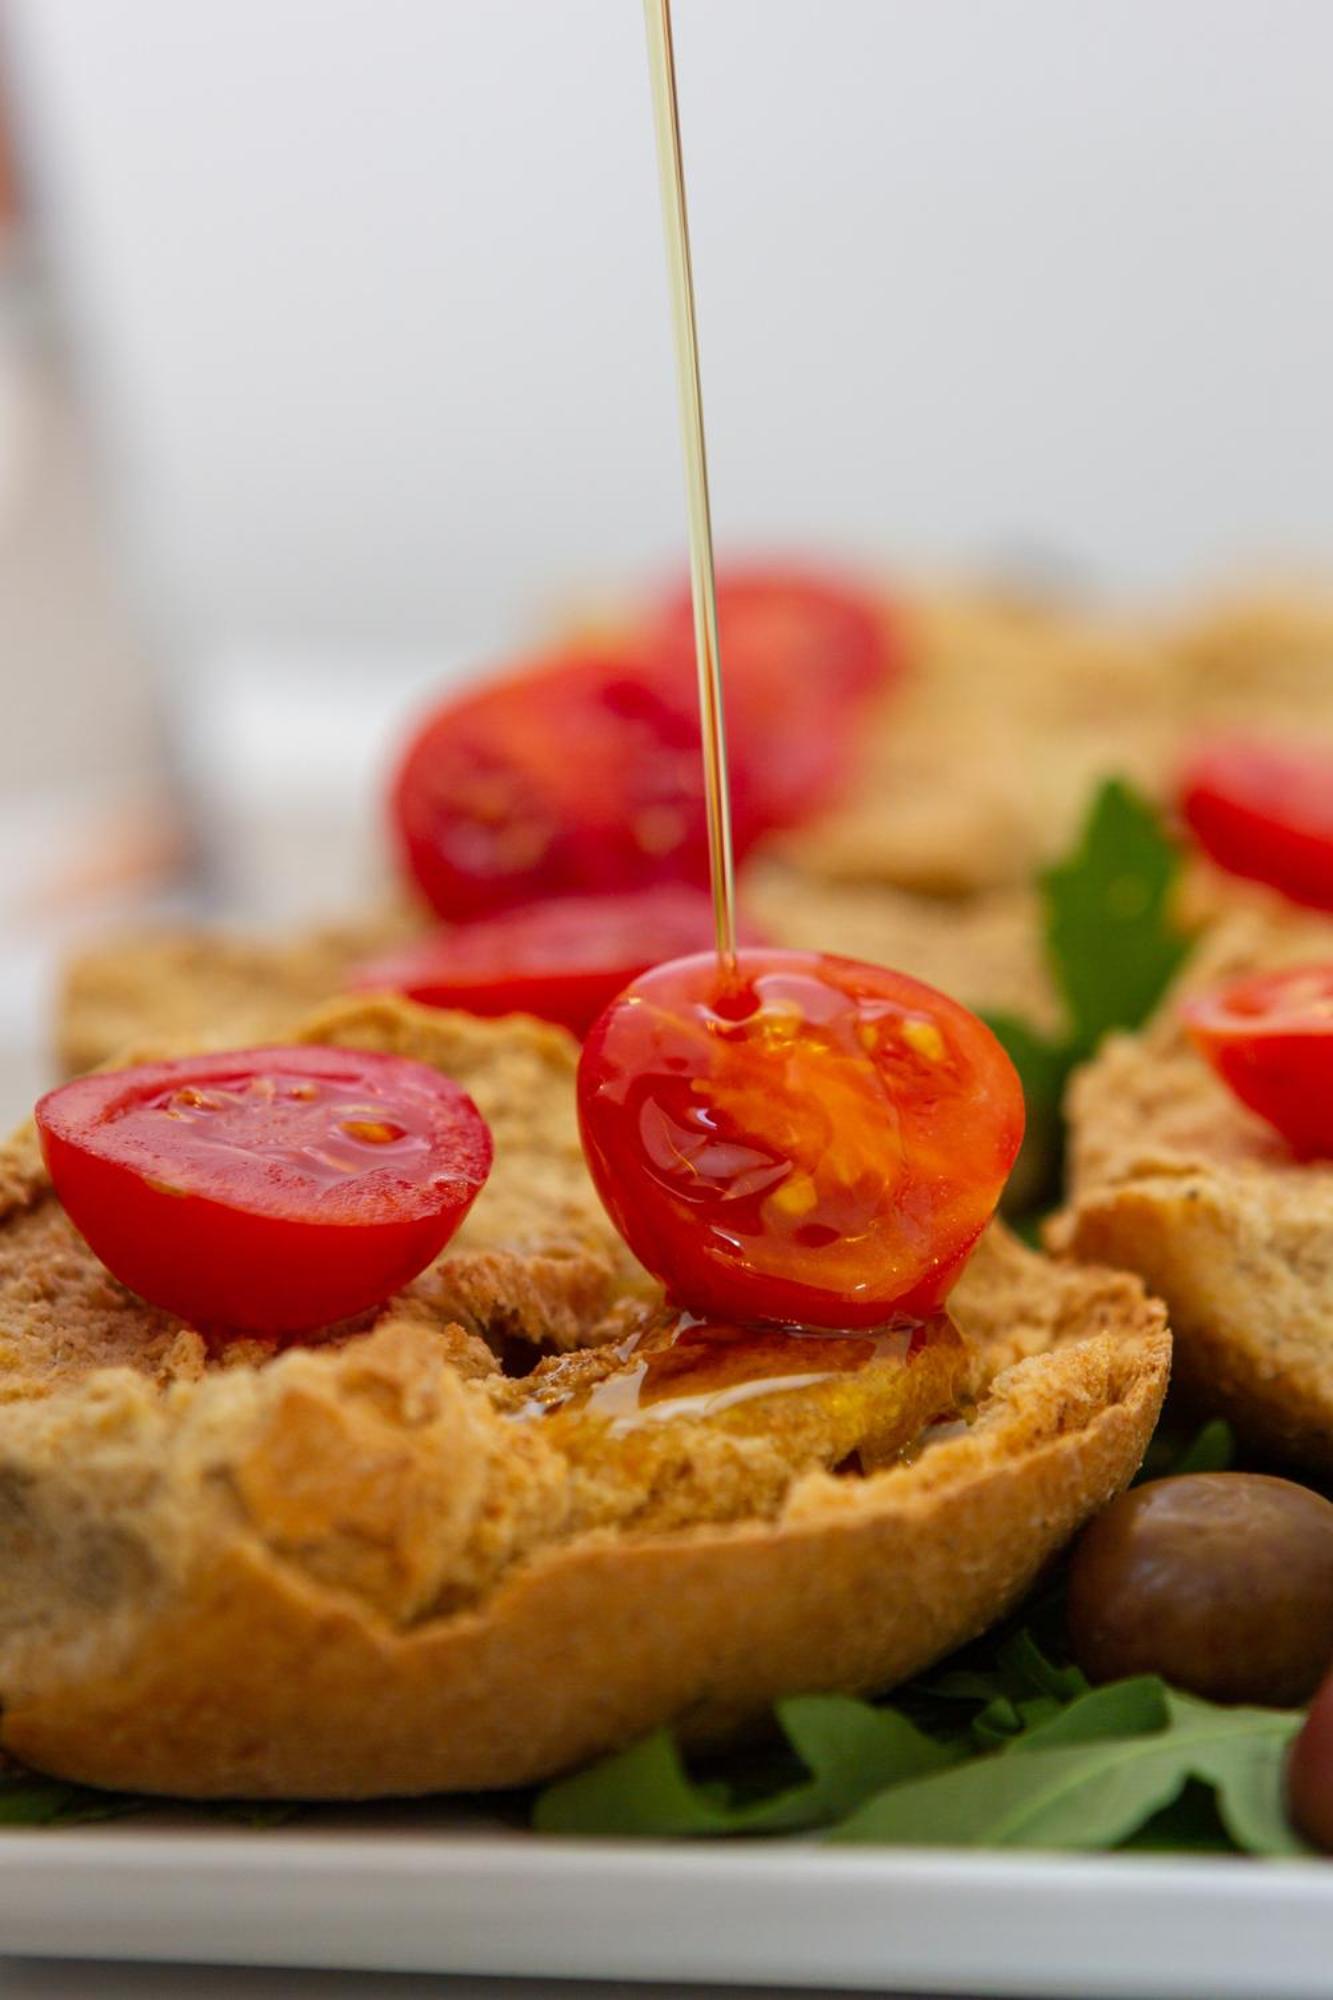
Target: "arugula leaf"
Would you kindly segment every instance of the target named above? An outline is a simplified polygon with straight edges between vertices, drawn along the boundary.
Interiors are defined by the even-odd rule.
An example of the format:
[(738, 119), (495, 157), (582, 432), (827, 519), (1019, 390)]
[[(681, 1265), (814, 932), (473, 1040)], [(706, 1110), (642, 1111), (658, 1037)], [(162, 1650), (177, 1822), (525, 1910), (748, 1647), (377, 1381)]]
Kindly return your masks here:
[(1168, 1727), (1171, 1717), (1167, 1686), (1157, 1676), (1143, 1675), (1089, 1690), (1060, 1710), (1051, 1719), (1027, 1731), (1010, 1746), (1011, 1753), (1022, 1753), (1140, 1735)]
[(1212, 1789), (1192, 1778), (1172, 1804), (1149, 1818), (1139, 1830), (1121, 1843), (1121, 1851), (1153, 1853), (1234, 1854), (1235, 1846), (1220, 1817)]
[[(1308, 1852), (1285, 1820), (1283, 1778), (1287, 1747), (1303, 1719), (1298, 1713), (1224, 1708), (1178, 1693), (1152, 1675), (1090, 1689), (1080, 1671), (1050, 1658), (1027, 1627), (970, 1649), (956, 1665), (899, 1691), (899, 1706), (879, 1706), (842, 1696), (805, 1696), (781, 1703), (776, 1713), (789, 1756), (762, 1794), (743, 1796), (734, 1782), (691, 1777), (668, 1731), (548, 1788), (538, 1800), (533, 1824), (552, 1833), (718, 1836), (785, 1832), (825, 1826), (834, 1842), (1092, 1849), (1131, 1845), (1150, 1851), (1230, 1851), (1286, 1856)], [(954, 1712), (940, 1736), (915, 1726), (901, 1708)]]
[[(1312, 1851), (1293, 1828), (1285, 1808), (1286, 1749), (1305, 1720), (1303, 1713), (1249, 1709), (1221, 1709), (1198, 1698), (1167, 1689), (1167, 1702), (1175, 1734), (1190, 1745), (1192, 1775), (1212, 1785), (1220, 1818), (1237, 1846), (1246, 1852), (1268, 1855), (1300, 1854)], [(1229, 1728), (1224, 1734), (1218, 1727), (1219, 1718), (1226, 1718)]]
[[(1225, 1708), (1179, 1696), (1147, 1677), (1095, 1691), (1074, 1704), (1055, 1722), (1002, 1750), (931, 1776), (894, 1785), (846, 1820), (829, 1837), (839, 1843), (896, 1842), (918, 1845), (1027, 1846), (1083, 1850), (1119, 1846), (1179, 1800), (1192, 1779), (1211, 1786), (1222, 1823), (1236, 1845), (1251, 1854), (1286, 1855), (1308, 1852), (1282, 1813), (1282, 1782), (1286, 1751), (1303, 1718), (1298, 1713)], [(1164, 1712), (1164, 1725), (1143, 1730), (1144, 1721)]]
[(790, 1697), (774, 1711), (785, 1739), (805, 1774), (766, 1797), (740, 1802), (728, 1785), (691, 1778), (670, 1732), (663, 1731), (547, 1787), (537, 1798), (532, 1825), (542, 1832), (608, 1835), (712, 1835), (793, 1831), (839, 1820), (886, 1786), (942, 1768), (958, 1753), (928, 1736), (899, 1713), (842, 1695)]
[(0, 1778), (0, 1826), (42, 1826), (71, 1825), (121, 1817), (147, 1807), (150, 1801), (102, 1792), (25, 1773)]
[(1187, 1449), (1176, 1459), (1169, 1476), (1182, 1476), (1230, 1469), (1235, 1457), (1235, 1440), (1231, 1425), (1224, 1419), (1215, 1419), (1203, 1426)]
[(1234, 1433), (1226, 1419), (1214, 1419), (1202, 1426), (1187, 1443), (1182, 1444), (1178, 1433), (1173, 1435), (1160, 1429), (1151, 1442), (1135, 1484), (1163, 1478), (1227, 1470), (1233, 1465), (1236, 1451)]
[[(111, 1793), (43, 1777), (12, 1764), (0, 1769), (0, 1826), (53, 1827), (78, 1825), (132, 1816), (161, 1806), (162, 1800), (129, 1794)], [(273, 1801), (199, 1801), (194, 1809), (212, 1818), (228, 1820), (256, 1830), (286, 1824), (305, 1813), (301, 1804)]]
[(0, 1826), (30, 1826), (49, 1825), (58, 1822), (77, 1796), (76, 1788), (38, 1779), (27, 1781), (15, 1779), (0, 1786)]
[(1087, 1694), (1090, 1687), (1086, 1677), (1075, 1665), (1059, 1666), (1046, 1655), (1029, 1626), (1023, 1625), (1001, 1638), (996, 1651), (997, 1670), (1020, 1688), (1067, 1702)]

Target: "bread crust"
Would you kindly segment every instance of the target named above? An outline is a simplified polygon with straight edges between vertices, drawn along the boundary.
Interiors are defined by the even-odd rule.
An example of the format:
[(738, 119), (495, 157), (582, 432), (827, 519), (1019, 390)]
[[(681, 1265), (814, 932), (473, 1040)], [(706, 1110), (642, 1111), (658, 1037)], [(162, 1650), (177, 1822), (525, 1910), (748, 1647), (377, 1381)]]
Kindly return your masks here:
[[(1020, 1362), (997, 1378), (967, 1433), (929, 1446), (917, 1461), (855, 1482), (816, 1472), (794, 1485), (780, 1519), (631, 1539), (599, 1531), (537, 1551), (474, 1608), (402, 1626), (278, 1554), (240, 1520), (199, 1519), (151, 1584), (130, 1564), (133, 1605), (92, 1620), (84, 1643), (65, 1653), (48, 1643), (0, 1650), (5, 1699), (0, 1744), (22, 1760), (70, 1779), (174, 1795), (345, 1798), (489, 1788), (534, 1782), (671, 1721), (695, 1741), (716, 1740), (759, 1720), (777, 1695), (811, 1689), (863, 1690), (891, 1685), (980, 1631), (1019, 1600), (1052, 1554), (1132, 1476), (1156, 1421), (1170, 1359), (1162, 1315), (1129, 1293), (1122, 1327)], [(343, 1453), (310, 1473), (343, 1485), (349, 1470)]]
[[(1130, 1277), (1056, 1266), (993, 1228), (954, 1293), (966, 1346), (947, 1327), (904, 1345), (870, 1341), (853, 1370), (775, 1382), (733, 1409), (689, 1409), (625, 1433), (581, 1401), (591, 1382), (630, 1374), (658, 1336), (660, 1297), (601, 1216), (576, 1144), (570, 1038), (529, 1021), (489, 1023), (375, 999), (336, 1006), (298, 1032), (303, 1039), (407, 1053), (457, 1074), (492, 1120), (497, 1174), (439, 1264), (367, 1323), (284, 1353), (259, 1341), (224, 1350), (133, 1300), (98, 1268), (60, 1213), (28, 1133), (0, 1161), (0, 1330), (10, 1344), (0, 1395), (0, 1752), (84, 1783), (174, 1795), (351, 1798), (514, 1785), (537, 1780), (665, 1722), (707, 1741), (753, 1725), (783, 1692), (884, 1687), (966, 1640), (1014, 1604), (1053, 1552), (1134, 1473), (1165, 1393), (1170, 1344), (1163, 1312)], [(549, 1355), (533, 1375), (506, 1377), (498, 1359), (516, 1337)]]
[[(1173, 995), (1141, 1035), (1114, 1037), (1075, 1080), (1070, 1093), (1070, 1201), (1049, 1232), (1052, 1248), (1137, 1273), (1167, 1305), (1176, 1342), (1175, 1381), (1183, 1397), (1201, 1411), (1225, 1416), (1251, 1446), (1292, 1466), (1325, 1475), (1333, 1468), (1333, 1164), (1297, 1160), (1274, 1131), (1237, 1101), (1188, 1042)], [(1233, 901), (1249, 904), (1211, 933), (1189, 969), (1184, 987), (1204, 987), (1243, 972), (1333, 957), (1333, 923), (1256, 893)]]
[[(705, 1741), (752, 1725), (782, 1692), (883, 1687), (968, 1639), (1016, 1602), (1051, 1554), (1133, 1474), (1166, 1389), (1170, 1345), (1162, 1311), (1132, 1279), (1051, 1265), (996, 1229), (984, 1240), (955, 1297), (972, 1355), (964, 1381), (944, 1348), (917, 1392), (891, 1361), (836, 1385), (823, 1418), (794, 1394), (794, 1424), (776, 1395), (736, 1433), (704, 1420), (659, 1426), (649, 1452), (570, 1449), (563, 1416), (520, 1422), (487, 1348), (408, 1294), (370, 1332), (279, 1356), (211, 1357), (170, 1377), (121, 1366), (76, 1368), (0, 1409), (0, 1749), (58, 1775), (105, 1786), (192, 1796), (358, 1797), (505, 1786), (537, 1780), (666, 1721)], [(828, 1468), (887, 1424), (910, 1458), (866, 1473)], [(973, 1423), (929, 1427), (962, 1396), (977, 1397)], [(323, 1029), (372, 1035), (376, 1007)], [(578, 1372), (605, 1365), (595, 1352), (546, 1364)], [(449, 1024), (418, 1020), (419, 1049)], [(393, 1010), (395, 1033), (412, 1032), (412, 1010)]]

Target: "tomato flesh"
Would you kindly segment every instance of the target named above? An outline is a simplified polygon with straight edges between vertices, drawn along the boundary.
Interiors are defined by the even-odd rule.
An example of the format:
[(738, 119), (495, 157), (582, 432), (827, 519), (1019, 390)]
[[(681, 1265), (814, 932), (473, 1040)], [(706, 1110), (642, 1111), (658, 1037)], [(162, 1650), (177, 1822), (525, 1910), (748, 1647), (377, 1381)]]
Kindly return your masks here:
[[(715, 586), (723, 670), (770, 680), (784, 689), (808, 689), (814, 698), (835, 703), (875, 694), (887, 684), (899, 664), (899, 645), (886, 607), (859, 586), (837, 575), (795, 565), (733, 564), (720, 569)], [(661, 637), (693, 656), (694, 635), (692, 597), (687, 586), (677, 591), (663, 609)]]
[[(580, 1038), (613, 997), (633, 978), (656, 963), (705, 949), (715, 937), (712, 904), (707, 894), (681, 885), (664, 884), (632, 894), (563, 898), (495, 915), (424, 939), (357, 969), (353, 982), (359, 989), (395, 991), (423, 1004), (493, 1017), (519, 1011), (562, 1025)], [(743, 926), (744, 942), (757, 942), (755, 935)]]
[[(399, 852), (434, 909), (449, 920), (464, 921), (560, 895), (625, 891), (664, 881), (707, 886), (708, 856), (692, 613), (688, 595), (673, 598), (619, 654), (556, 652), (438, 705), (420, 724), (402, 755), (391, 786), (390, 812)], [(724, 572), (718, 594), (735, 852), (741, 858), (767, 831), (799, 823), (832, 802), (852, 763), (856, 722), (868, 698), (891, 682), (900, 653), (884, 607), (863, 591), (815, 572), (770, 568)]]
[(1301, 1157), (1333, 1156), (1333, 963), (1300, 966), (1245, 978), (1182, 1002), (1181, 1012), (1194, 1043), (1237, 1098), (1273, 1126)]
[(36, 1106), (37, 1129), (55, 1190), (76, 1228), (113, 1275), (146, 1300), (199, 1326), (273, 1333), (305, 1332), (376, 1306), (422, 1270), (449, 1241), (486, 1180), (493, 1156), (490, 1131), (466, 1092), (424, 1064), (389, 1055), (322, 1048), (271, 1048), (196, 1057), (87, 1076), (48, 1093)]
[[(729, 742), (754, 763), (760, 807), (768, 827), (795, 826), (834, 802), (854, 763), (856, 723), (867, 701), (890, 684), (899, 668), (901, 652), (886, 606), (839, 576), (794, 566), (734, 564), (718, 574), (716, 600)], [(683, 683), (696, 673), (693, 604), (687, 587), (666, 602), (654, 637), (659, 656)]]
[(863, 1327), (938, 1311), (990, 1217), (1021, 1142), (1025, 1115), (1021, 1087), (1010, 1060), (987, 1028), (953, 1000), (899, 973), (812, 953), (745, 950), (728, 976), (711, 953), (659, 966), (634, 982), (592, 1026), (579, 1070), (579, 1110), (585, 1153), (602, 1199), (625, 1241), (679, 1303), (700, 1314), (831, 1328)]
[[(465, 921), (562, 894), (632, 891), (662, 880), (707, 886), (708, 846), (700, 731), (694, 683), (639, 658), (559, 655), (443, 703), (426, 720), (407, 747), (391, 787), (391, 814), (402, 855), (433, 908), (447, 919)], [(765, 826), (745, 756), (732, 757), (733, 832), (737, 854), (744, 854)]]
[(1189, 762), (1179, 782), (1180, 812), (1205, 851), (1228, 872), (1266, 883), (1301, 904), (1333, 910), (1333, 751), (1293, 744), (1263, 743), (1229, 736), (1204, 745)]
[(1287, 1802), (1292, 1820), (1304, 1837), (1326, 1853), (1333, 1854), (1333, 1673), (1329, 1674), (1310, 1706), (1305, 1723), (1290, 1750), (1287, 1769)]

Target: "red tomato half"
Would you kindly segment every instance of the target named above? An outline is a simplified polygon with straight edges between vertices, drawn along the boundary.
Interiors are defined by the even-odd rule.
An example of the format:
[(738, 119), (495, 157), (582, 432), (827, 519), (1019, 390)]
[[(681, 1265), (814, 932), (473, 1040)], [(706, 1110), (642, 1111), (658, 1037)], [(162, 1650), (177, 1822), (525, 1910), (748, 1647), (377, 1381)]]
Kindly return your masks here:
[[(700, 730), (694, 686), (639, 659), (560, 655), (445, 702), (429, 716), (409, 744), (392, 785), (391, 810), (400, 846), (413, 875), (439, 914), (462, 921), (557, 895), (637, 889), (663, 880), (705, 887), (709, 873)], [(736, 754), (731, 767), (733, 830), (738, 855), (765, 829), (745, 756)]]
[[(882, 690), (897, 668), (899, 650), (885, 606), (859, 586), (836, 575), (792, 565), (727, 565), (718, 575), (716, 596), (723, 670), (767, 680), (776, 687), (808, 691), (825, 704), (856, 700)], [(674, 595), (663, 613), (662, 634), (692, 656), (694, 635), (692, 601), (688, 587)]]
[[(756, 565), (726, 567), (717, 580), (717, 610), (729, 740), (739, 756), (753, 760), (765, 819), (770, 827), (797, 825), (834, 800), (854, 761), (856, 723), (866, 700), (887, 687), (900, 666), (900, 652), (885, 605), (843, 578), (794, 566)], [(692, 601), (688, 587), (667, 602), (654, 638), (658, 652), (684, 682), (696, 674)]]
[(956, 1002), (903, 974), (802, 951), (742, 951), (731, 979), (710, 953), (658, 967), (633, 983), (594, 1024), (585, 1043), (579, 1074), (579, 1106), (585, 1153), (603, 1201), (628, 1245), (681, 1305), (721, 1319), (765, 1320), (832, 1328), (864, 1327), (937, 1311), (991, 1215), (1021, 1142), (1025, 1116), (1021, 1086), (1009, 1059), (988, 1029)]
[[(401, 992), (419, 1003), (491, 1017), (520, 1011), (557, 1023), (581, 1037), (613, 997), (637, 975), (657, 963), (708, 948), (715, 935), (710, 897), (684, 886), (665, 884), (636, 893), (564, 898), (496, 914), (427, 938), (359, 968), (353, 982), (359, 989)], [(759, 942), (750, 933), (742, 941)]]
[(35, 1108), (42, 1148), (57, 1194), (74, 1224), (109, 1270), (139, 1296), (198, 1325), (282, 1334), (327, 1325), (378, 1304), (422, 1270), (451, 1238), (488, 1176), (492, 1159), (490, 1130), (462, 1088), (422, 1063), (382, 1054), (300, 1046), (215, 1054), (91, 1075), (48, 1093)]
[(1299, 1155), (1333, 1157), (1333, 963), (1303, 966), (1245, 978), (1183, 1002), (1181, 1011), (1195, 1044), (1240, 1101), (1273, 1125)]
[(1233, 873), (1269, 884), (1297, 902), (1333, 910), (1333, 753), (1326, 748), (1260, 743), (1238, 737), (1217, 739), (1200, 749), (1183, 772), (1179, 790), (1180, 811), (1203, 848), (1219, 865)]

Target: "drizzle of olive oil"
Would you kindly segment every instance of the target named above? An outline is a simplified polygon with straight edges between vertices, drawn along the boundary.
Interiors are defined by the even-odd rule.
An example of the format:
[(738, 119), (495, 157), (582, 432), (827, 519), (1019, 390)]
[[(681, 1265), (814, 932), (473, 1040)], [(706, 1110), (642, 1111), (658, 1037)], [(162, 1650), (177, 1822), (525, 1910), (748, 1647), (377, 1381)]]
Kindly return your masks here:
[(725, 970), (734, 970), (736, 949), (734, 871), (710, 505), (689, 230), (680, 135), (670, 0), (644, 0), (666, 247), (687, 496), (691, 580), (702, 731), (712, 894), (718, 955)]
[(873, 1330), (838, 1333), (795, 1326), (726, 1324), (670, 1311), (606, 1351), (615, 1364), (599, 1381), (552, 1390), (546, 1386), (520, 1403), (512, 1414), (521, 1420), (571, 1416), (603, 1423), (613, 1437), (680, 1418), (712, 1419), (754, 1399), (797, 1393), (890, 1358), (906, 1366), (926, 1338), (918, 1324), (909, 1322)]

